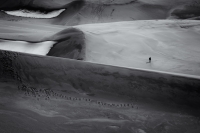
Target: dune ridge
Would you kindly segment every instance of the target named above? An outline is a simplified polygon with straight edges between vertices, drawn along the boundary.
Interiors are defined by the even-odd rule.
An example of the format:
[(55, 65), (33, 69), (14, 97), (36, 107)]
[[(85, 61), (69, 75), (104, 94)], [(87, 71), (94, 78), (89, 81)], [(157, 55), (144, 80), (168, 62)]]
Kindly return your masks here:
[[(196, 96), (200, 94), (199, 86), (200, 87), (200, 76), (183, 76), (176, 74), (170, 74), (159, 72), (153, 72), (144, 70), (130, 69), (119, 67), (110, 66), (97, 64), (78, 61), (59, 58), (33, 55), (21, 53), (5, 51), (0, 50), (0, 56), (1, 60), (0, 71), (1, 79), (6, 80), (13, 80), (21, 84), (29, 84), (35, 86), (45, 86), (63, 89), (73, 88), (74, 92), (78, 91), (80, 93), (95, 93), (95, 91), (101, 91), (118, 95), (132, 97), (137, 97), (143, 99), (152, 99), (165, 102), (165, 101), (169, 102), (172, 100), (176, 103), (183, 102), (184, 104), (188, 104), (193, 105), (194, 108), (199, 108), (197, 105), (200, 97)], [(10, 67), (6, 67), (7, 64)], [(156, 94), (160, 93), (159, 96)]]
[[(82, 31), (75, 28), (69, 28), (58, 26), (53, 27), (50, 25), (39, 26), (35, 26), (28, 24), (24, 25), (23, 23), (19, 23), (19, 25), (15, 25), (14, 23), (7, 23), (5, 25), (13, 29), (1, 27), (2, 31), (6, 31), (5, 32), (4, 34), (0, 34), (2, 40), (0, 44), (1, 49), (29, 53), (43, 55), (54, 56), (66, 58), (84, 60), (85, 58), (85, 36), (83, 32)], [(13, 32), (13, 34), (9, 36), (10, 32)], [(27, 27), (23, 29), (21, 27)]]
[[(72, 28), (58, 25), (57, 26), (45, 25), (36, 26), (29, 24), (11, 22), (5, 25), (3, 20), (0, 29), (6, 33), (0, 34), (0, 38), (7, 40), (13, 40), (11, 43), (12, 45), (14, 40), (30, 42), (32, 46), (36, 43), (41, 43), (41, 46), (37, 45), (42, 51), (48, 51), (42, 47), (42, 42), (51, 41), (55, 42), (54, 45), (49, 45), (48, 49), (50, 49), (47, 53), (48, 56), (54, 56), (75, 59), (104, 64), (134, 68), (140, 68), (145, 69), (188, 74), (195, 75), (200, 75), (198, 65), (200, 61), (199, 52), (199, 21), (189, 20), (180, 21), (168, 20), (148, 20), (150, 21), (119, 22), (113, 23), (91, 24), (76, 26)], [(2, 43), (2, 49), (7, 50), (12, 49), (12, 47), (7, 47)], [(152, 63), (147, 63), (149, 57), (152, 57)], [(42, 55), (46, 55), (46, 53), (39, 53)], [(25, 29), (21, 29), (20, 27), (26, 27)], [(26, 50), (24, 43), (23, 43), (24, 49)], [(13, 31), (13, 35), (9, 33)], [(3, 28), (8, 25), (8, 28)]]
[[(61, 0), (55, 1), (51, 1), (47, 0), (43, 1), (36, 1), (32, 2), (35, 4), (27, 4), (31, 7), (38, 7), (38, 11), (40, 8), (44, 11), (52, 11), (62, 9), (66, 10), (58, 16), (53, 18), (43, 19), (30, 18), (18, 17), (11, 15), (9, 15), (1, 11), (0, 14), (0, 18), (4, 20), (11, 21), (19, 21), (32, 22), (61, 25), (66, 25), (71, 26), (83, 24), (97, 23), (114, 22), (118, 22), (122, 20), (124, 21), (143, 20), (166, 19), (184, 19), (199, 18), (199, 0), (193, 0), (189, 2), (185, 0), (168, 1), (168, 0), (157, 1), (153, 1), (139, 0), (135, 1), (129, 0), (121, 2), (117, 1), (102, 1), (104, 2), (95, 1), (73, 0), (65, 1)], [(0, 9), (4, 9), (2, 6)], [(9, 7), (9, 3), (7, 6)]]
[[(22, 132), (29, 132), (36, 131), (40, 133), (49, 132), (47, 133), (55, 132), (55, 124), (59, 124), (56, 130), (61, 133), (70, 132), (79, 133), (84, 131), (88, 132), (92, 132), (98, 129), (100, 133), (110, 132), (114, 131), (118, 133), (124, 132), (129, 133), (141, 131), (146, 132), (157, 132), (161, 131), (175, 133), (184, 131), (193, 132), (199, 132), (199, 118), (200, 78), (199, 76), (165, 73), (161, 72), (104, 65), (55, 57), (50, 57), (0, 50), (0, 110), (1, 116), (0, 131), (16, 132), (16, 130)], [(7, 123), (3, 121), (12, 121)], [(147, 125), (144, 123), (152, 123)]]
[(77, 29), (73, 28), (69, 28), (67, 29), (62, 31), (50, 37), (49, 39), (56, 41), (58, 41), (58, 42), (54, 44), (47, 54), (47, 56), (51, 56), (67, 58), (73, 59), (84, 60), (85, 58), (85, 37), (83, 32)]
[[(196, 133), (200, 133), (200, 53), (200, 22), (188, 19), (199, 19), (199, 15), (200, 0), (80, 0), (2, 0), (0, 3), (0, 34), (0, 132), (19, 133), (30, 133), (34, 132), (41, 133), (80, 133), (84, 132), (91, 133)], [(27, 12), (36, 12), (42, 18), (31, 18), (31, 13), (29, 17), (9, 15), (6, 11), (24, 10)], [(42, 14), (51, 14), (51, 12), (56, 12), (61, 9), (65, 10), (56, 17), (45, 18)]]

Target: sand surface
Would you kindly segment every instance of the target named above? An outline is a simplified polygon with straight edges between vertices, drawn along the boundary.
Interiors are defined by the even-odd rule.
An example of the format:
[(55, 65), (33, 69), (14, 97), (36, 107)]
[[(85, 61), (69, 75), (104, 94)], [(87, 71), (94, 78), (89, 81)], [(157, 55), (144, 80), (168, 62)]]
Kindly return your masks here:
[(32, 18), (51, 18), (56, 17), (66, 9), (60, 9), (60, 10), (49, 12), (51, 13), (43, 13), (37, 12), (26, 10), (20, 10), (10, 11), (6, 11), (7, 14), (15, 16), (27, 17)]
[[(192, 20), (158, 20), (160, 21), (152, 20), (147, 21), (121, 22), (113, 23), (93, 24), (74, 26), (75, 29), (79, 29), (81, 31), (72, 32), (69, 27), (62, 26), (40, 25), (32, 25), (28, 23), (14, 22), (5, 23), (5, 21), (1, 21), (1, 29), (0, 38), (8, 40), (19, 40), (15, 45), (12, 41), (2, 41), (0, 44), (0, 48), (6, 50), (11, 50), (42, 55), (47, 55), (67, 58), (80, 59), (90, 62), (120, 66), (132, 68), (140, 68), (145, 69), (188, 74), (193, 75), (200, 75), (200, 58), (199, 51), (200, 47), (199, 43), (200, 39), (200, 22)], [(21, 48), (12, 49), (14, 44), (16, 48), (17, 43)], [(152, 62), (147, 64), (149, 56), (152, 58)], [(51, 48), (59, 40), (57, 47)], [(31, 46), (38, 51), (36, 51), (29, 48)], [(78, 51), (80, 45), (82, 50)], [(35, 43), (26, 43), (30, 41)], [(75, 45), (72, 47), (69, 45)], [(25, 27), (27, 28), (20, 28)]]
[(1, 61), (0, 68), (0, 117), (2, 121), (0, 124), (0, 131), (5, 132), (13, 132), (17, 131), (22, 132), (73, 132), (77, 133), (82, 132), (91, 132), (98, 131), (99, 133), (122, 132), (132, 133), (133, 132), (168, 132), (172, 133), (183, 132), (199, 132), (199, 95), (200, 77), (163, 73), (118, 67), (97, 64), (60, 58), (40, 56), (13, 52), (1, 51), (0, 56)]
[[(169, 19), (185, 19), (196, 18), (200, 16), (199, 12), (200, 0), (176, 0), (172, 1), (166, 0), (128, 0), (124, 1), (114, 0), (89, 0), (85, 1), (81, 0), (76, 1), (74, 0), (62, 0), (54, 1), (46, 0), (42, 1), (38, 0), (34, 0), (30, 2), (23, 0), (14, 1), (12, 0), (5, 1), (1, 1), (5, 3), (0, 5), (0, 9), (6, 8), (27, 10), (30, 8), (31, 10), (28, 16), (33, 18), (21, 17), (17, 17), (12, 15), (20, 13), (16, 10), (14, 14), (10, 15), (0, 10), (0, 15), (1, 20), (12, 21), (34, 22), (50, 24), (64, 25), (68, 25), (68, 26), (84, 24), (97, 23), (116, 22), (125, 21), (142, 20)], [(60, 10), (61, 9), (67, 9), (60, 14), (56, 17), (47, 19), (39, 19), (35, 18), (34, 12), (38, 12), (38, 16), (41, 16), (42, 12), (48, 11), (49, 13), (56, 10)], [(25, 5), (20, 8), (23, 4)], [(44, 16), (40, 18), (45, 18)], [(11, 3), (13, 3), (11, 7)]]
[[(200, 69), (199, 65), (200, 61), (200, 57), (199, 53), (200, 47), (199, 43), (200, 41), (200, 21), (184, 21), (162, 20), (158, 21), (144, 21), (124, 22), (101, 24), (82, 25), (75, 27), (82, 30), (86, 35), (86, 61), (107, 64), (127, 67), (134, 68), (139, 68), (172, 72), (189, 74), (196, 75), (200, 75)], [(147, 64), (149, 56), (152, 58), (152, 62)]]
[[(200, 14), (200, 0), (79, 0), (0, 0), (0, 133), (88, 133), (199, 133), (200, 131), (200, 54), (200, 21), (198, 21)], [(151, 63), (148, 61), (151, 56)]]

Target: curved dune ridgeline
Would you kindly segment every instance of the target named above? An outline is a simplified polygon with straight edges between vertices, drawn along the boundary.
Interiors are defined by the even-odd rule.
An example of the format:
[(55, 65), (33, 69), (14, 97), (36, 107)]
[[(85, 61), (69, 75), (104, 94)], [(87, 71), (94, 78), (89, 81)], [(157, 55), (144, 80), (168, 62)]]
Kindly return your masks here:
[[(200, 53), (200, 47), (199, 43), (200, 39), (199, 35), (200, 23), (199, 21), (189, 20), (157, 20), (149, 20), (147, 21), (139, 21), (110, 23), (94, 24), (81, 25), (72, 27), (68, 27), (59, 25), (33, 25), (32, 23), (12, 22), (0, 21), (0, 30), (4, 33), (0, 33), (0, 37), (2, 40), (0, 43), (0, 49), (43, 55), (54, 56), (81, 60), (103, 64), (135, 68), (139, 68), (153, 70), (194, 75), (200, 75), (200, 70), (199, 66), (200, 58), (199, 51)], [(150, 55), (153, 58), (152, 63), (147, 63)]]
[(194, 18), (200, 17), (200, 3), (196, 5), (186, 6), (184, 6), (180, 8), (175, 9), (171, 12), (171, 16), (169, 17), (174, 17), (179, 19), (183, 19)]
[(65, 11), (62, 12), (59, 16), (52, 19), (49, 21), (53, 24), (61, 25), (65, 25), (69, 22), (67, 21), (71, 21), (72, 18), (80, 12), (81, 12), (81, 10), (85, 5), (85, 1), (80, 1), (76, 0), (78, 1), (74, 1), (69, 4), (65, 7)]
[[(67, 58), (73, 59), (84, 60), (85, 58), (85, 36), (83, 32), (82, 31), (75, 28), (63, 27), (63, 26), (41, 25), (35, 25), (23, 23), (19, 23), (9, 22), (5, 23), (5, 21), (0, 21), (1, 26), (0, 27), (1, 31), (5, 32), (4, 33), (0, 33), (0, 37), (3, 41), (0, 41), (0, 49), (15, 51), (29, 53), (43, 55), (53, 56)], [(12, 35), (9, 33), (12, 32)], [(3, 27), (7, 27), (6, 29)]]
[(71, 91), (78, 94), (85, 93), (96, 95), (100, 92), (107, 93), (120, 96), (124, 96), (135, 99), (136, 98), (140, 102), (147, 104), (153, 104), (158, 102), (162, 105), (171, 106), (181, 106), (183, 105), (195, 109), (199, 110), (200, 98), (200, 78), (198, 77), (179, 75), (148, 71), (132, 69), (102, 65), (71, 60), (59, 58), (40, 56), (31, 55), (20, 53), (4, 51), (0, 51), (0, 59), (2, 63), (0, 65), (0, 77), (1, 81), (10, 81), (15, 82), (19, 85), (24, 84), (29, 84), (29, 86), (37, 87), (42, 86), (46, 88), (50, 88), (54, 90)]
[(0, 50), (0, 110), (1, 116), (0, 131), (15, 133), (16, 131), (24, 133), (30, 132), (47, 133), (54, 133), (55, 131), (60, 133), (73, 132), (75, 133), (86, 132), (92, 133), (96, 131), (99, 133), (107, 133), (111, 132), (120, 133), (146, 132), (157, 133), (163, 132), (180, 133), (185, 131), (190, 132), (199, 132), (200, 116), (199, 112), (200, 110), (200, 76), (181, 75), (136, 69), (129, 69), (121, 67), (116, 67), (60, 58), (34, 55)]
[(98, 133), (200, 133), (200, 44), (199, 46), (200, 38), (200, 0), (0, 0), (0, 133)]
[[(0, 109), (1, 113), (0, 117), (1, 121), (0, 127), (0, 131), (7, 131), (14, 133), (16, 130), (22, 132), (54, 133), (56, 124), (58, 124), (56, 130), (61, 133), (72, 132), (76, 133), (85, 132), (94, 132), (98, 129), (98, 133), (108, 133), (113, 131), (117, 133), (123, 133), (121, 132), (132, 133), (137, 131), (156, 132), (160, 133), (160, 129), (165, 132), (175, 133), (184, 131), (193, 132), (199, 132), (200, 91), (200, 77), (181, 75), (134, 69), (130, 69), (119, 67), (110, 66), (60, 58), (41, 56), (5, 51), (0, 50)], [(10, 121), (8, 123), (3, 121)]]
[(60, 57), (74, 59), (83, 60), (85, 57), (85, 40), (84, 33), (81, 31), (74, 28), (70, 28), (62, 31), (56, 34), (49, 38), (52, 39), (50, 40), (57, 41), (50, 50), (47, 55), (50, 56)]
[(78, 25), (82, 24), (99, 23), (114, 22), (125, 21), (142, 20), (165, 19), (169, 18), (172, 19), (185, 19), (198, 18), (199, 14), (200, 0), (193, 0), (189, 1), (185, 0), (176, 0), (172, 1), (168, 0), (162, 0), (158, 1), (150, 0), (127, 0), (123, 1), (115, 0), (105, 0), (103, 1), (95, 0), (42, 0), (22, 1), (24, 0), (19, 1), (7, 0), (9, 1), (4, 1), (0, 3), (0, 9), (5, 10), (29, 9), (44, 12), (48, 12), (61, 9), (66, 9), (61, 14), (54, 18), (42, 19), (19, 17), (9, 15), (1, 11), (0, 14), (0, 18), (4, 20), (13, 21), (21, 21), (42, 23), (46, 23), (60, 25)]

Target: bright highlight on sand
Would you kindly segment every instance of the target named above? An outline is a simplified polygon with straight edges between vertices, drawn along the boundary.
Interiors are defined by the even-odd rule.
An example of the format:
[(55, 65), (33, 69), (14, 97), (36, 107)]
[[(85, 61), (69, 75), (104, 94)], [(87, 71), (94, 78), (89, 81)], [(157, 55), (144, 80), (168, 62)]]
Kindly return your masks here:
[(23, 9), (23, 10), (8, 11), (5, 11), (7, 14), (17, 16), (32, 18), (51, 18), (56, 17), (66, 9), (62, 9), (50, 12), (46, 14), (38, 11), (32, 11)]
[(34, 54), (41, 55), (45, 55), (49, 52), (50, 48), (56, 43), (53, 41), (48, 41), (37, 43), (31, 43), (23, 41), (10, 41), (0, 40), (0, 49), (3, 50), (16, 51), (25, 53)]

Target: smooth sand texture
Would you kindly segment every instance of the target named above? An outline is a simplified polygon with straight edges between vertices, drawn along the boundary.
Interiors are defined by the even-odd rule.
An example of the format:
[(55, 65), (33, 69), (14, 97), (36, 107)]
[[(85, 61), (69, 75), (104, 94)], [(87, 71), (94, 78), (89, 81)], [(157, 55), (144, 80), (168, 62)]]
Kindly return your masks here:
[[(199, 44), (200, 38), (200, 22), (191, 20), (175, 20), (178, 19), (198, 19), (199, 15), (199, 0), (85, 0), (14, 0), (2, 0), (0, 3), (0, 10), (30, 10), (41, 13), (49, 13), (56, 10), (65, 9), (61, 14), (53, 18), (31, 18), (15, 16), (7, 14), (3, 11), (0, 11), (0, 49), (5, 49), (0, 51), (0, 133), (102, 133), (200, 133), (200, 72)], [(147, 63), (150, 56), (152, 58), (151, 63)], [(18, 51), (24, 53), (13, 52)]]
[(163, 73), (146, 71), (101, 65), (66, 59), (32, 55), (4, 51), (0, 51), (0, 58), (1, 62), (0, 67), (0, 82), (1, 80), (0, 95), (0, 116), (1, 120), (0, 131), (13, 132), (17, 131), (26, 132), (73, 132), (77, 133), (82, 132), (92, 132), (97, 131), (100, 133), (119, 132), (125, 132), (129, 133), (141, 131), (146, 132), (169, 132), (174, 133), (186, 131), (189, 132), (199, 132), (199, 98), (200, 77), (185, 76)]
[[(178, 21), (172, 20), (152, 20), (150, 21), (145, 21), (123, 22), (113, 23), (95, 24), (75, 26), (72, 30), (68, 27), (61, 26), (41, 25), (34, 25), (17, 22), (12, 22), (6, 23), (5, 21), (1, 21), (1, 25), (0, 29), (5, 33), (0, 33), (0, 37), (3, 39), (8, 39), (32, 42), (39, 44), (30, 44), (22, 42), (20, 49), (13, 49), (12, 45), (16, 45), (12, 41), (9, 45), (5, 45), (4, 41), (0, 43), (0, 49), (9, 50), (29, 53), (61, 57), (84, 60), (89, 62), (93, 62), (133, 68), (140, 68), (145, 69), (188, 74), (193, 75), (200, 75), (200, 66), (199, 68), (200, 58), (199, 52), (200, 47), (199, 43), (200, 39), (200, 22), (191, 20)], [(47, 45), (46, 41), (51, 41), (55, 42), (55, 47), (48, 52), (46, 51), (51, 48), (53, 43)], [(37, 49), (40, 49), (41, 53), (35, 52), (27, 46), (32, 45)], [(152, 57), (152, 63), (147, 63), (149, 57)]]
[[(200, 21), (185, 21), (163, 20), (158, 21), (145, 21), (123, 22), (114, 23), (100, 24), (81, 25), (76, 27), (84, 31), (86, 38), (86, 56), (85, 60), (91, 62), (121, 66), (133, 68), (139, 68), (172, 72), (189, 74), (196, 75), (200, 75), (200, 69), (199, 65), (200, 61), (200, 43)], [(150, 56), (152, 59), (152, 63), (147, 63), (149, 58)]]

